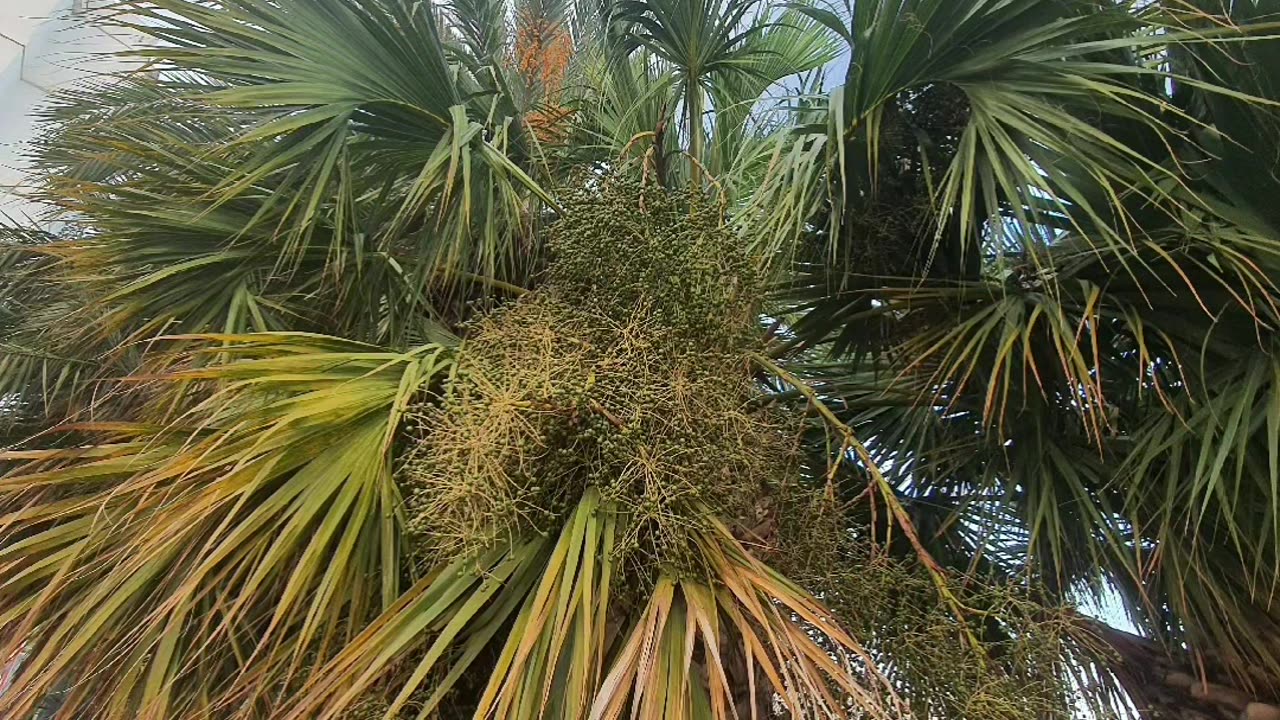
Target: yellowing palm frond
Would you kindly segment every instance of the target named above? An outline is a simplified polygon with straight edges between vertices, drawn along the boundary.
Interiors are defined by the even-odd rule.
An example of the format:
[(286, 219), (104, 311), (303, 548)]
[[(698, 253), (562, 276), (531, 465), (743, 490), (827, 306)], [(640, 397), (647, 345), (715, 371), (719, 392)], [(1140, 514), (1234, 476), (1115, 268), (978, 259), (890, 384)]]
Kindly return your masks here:
[(29, 713), (49, 694), (73, 685), (63, 710), (107, 718), (239, 711), (250, 712), (304, 677), (400, 595), (402, 509), (398, 490), (391, 477), (391, 445), (406, 404), (450, 372), (449, 350), (436, 345), (400, 354), (322, 336), (286, 335), (209, 337), (223, 361), (161, 378), (166, 390), (205, 395), (193, 408), (156, 424), (79, 429), (115, 441), (86, 448), (9, 453), (7, 460), (23, 464), (0, 481), (6, 512), (0, 519), (6, 580), (0, 631), (6, 656), (25, 656), (6, 698), (11, 713)]

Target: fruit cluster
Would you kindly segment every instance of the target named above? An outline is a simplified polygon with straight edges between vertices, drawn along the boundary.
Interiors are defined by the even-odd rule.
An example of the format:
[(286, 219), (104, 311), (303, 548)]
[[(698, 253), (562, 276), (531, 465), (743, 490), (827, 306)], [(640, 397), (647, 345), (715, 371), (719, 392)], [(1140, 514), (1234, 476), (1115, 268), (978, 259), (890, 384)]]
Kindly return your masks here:
[(698, 557), (689, 544), (690, 531), (714, 521), (753, 526), (766, 498), (795, 471), (793, 451), (801, 419), (762, 407), (748, 356), (759, 349), (758, 288), (750, 261), (711, 204), (618, 180), (581, 192), (566, 204), (566, 217), (550, 231), (553, 257), (543, 286), (477, 321), (461, 349), (459, 377), (443, 402), (421, 409), (418, 438), (401, 469), (409, 494), (410, 526), (430, 556), (472, 551), (531, 531), (552, 531), (589, 486), (597, 488), (626, 518), (626, 530), (616, 551), (630, 562), (694, 571)]

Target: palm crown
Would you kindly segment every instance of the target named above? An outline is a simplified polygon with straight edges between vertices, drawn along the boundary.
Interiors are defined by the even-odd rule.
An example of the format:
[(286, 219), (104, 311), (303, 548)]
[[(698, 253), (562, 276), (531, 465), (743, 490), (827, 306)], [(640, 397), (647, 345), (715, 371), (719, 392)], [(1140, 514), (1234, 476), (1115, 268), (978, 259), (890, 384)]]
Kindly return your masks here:
[[(1276, 98), (1279, 4), (1268, 0), (861, 0), (846, 7), (747, 0), (453, 0), (150, 0), (113, 6), (104, 18), (150, 36), (131, 74), (62, 94), (43, 114), (33, 188), (61, 229), (6, 228), (0, 385), (10, 446), (0, 500), (0, 656), (20, 658), (2, 717), (182, 718), (481, 717), (1031, 717), (1159, 704), (1189, 685), (1168, 669), (1193, 660), (1201, 711), (1236, 713), (1280, 693), (1280, 618), (1270, 601), (1280, 574), (1280, 287)], [(1109, 589), (1157, 646), (1086, 621), (1061, 604)]]

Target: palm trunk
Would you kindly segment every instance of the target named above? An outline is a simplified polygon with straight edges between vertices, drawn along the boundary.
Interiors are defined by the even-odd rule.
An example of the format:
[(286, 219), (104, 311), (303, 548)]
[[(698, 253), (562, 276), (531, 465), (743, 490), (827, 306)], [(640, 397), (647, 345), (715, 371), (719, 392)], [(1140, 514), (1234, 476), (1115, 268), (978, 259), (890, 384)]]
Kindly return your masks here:
[(702, 90), (698, 83), (690, 81), (688, 86), (686, 96), (686, 105), (688, 117), (689, 137), (690, 177), (695, 187), (699, 186), (701, 182), (701, 165), (704, 141), (702, 124), (704, 112)]
[(1171, 656), (1159, 643), (1098, 623), (1093, 623), (1093, 629), (1112, 651), (1114, 664), (1112, 668), (1142, 720), (1280, 720), (1280, 706), (1274, 693), (1280, 682), (1271, 682), (1271, 690), (1258, 688), (1259, 682), (1244, 681), (1210, 662), (1195, 662), (1190, 658)]

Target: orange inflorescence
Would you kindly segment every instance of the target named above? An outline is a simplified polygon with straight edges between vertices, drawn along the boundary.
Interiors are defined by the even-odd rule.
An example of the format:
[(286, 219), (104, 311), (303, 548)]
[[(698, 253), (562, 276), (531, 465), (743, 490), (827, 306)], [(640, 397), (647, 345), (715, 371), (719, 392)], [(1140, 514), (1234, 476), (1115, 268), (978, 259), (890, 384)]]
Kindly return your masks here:
[(541, 107), (526, 114), (525, 122), (541, 142), (560, 140), (564, 134), (563, 122), (571, 112), (557, 102), (563, 88), (573, 50), (573, 41), (567, 28), (562, 22), (551, 22), (528, 11), (519, 12), (516, 32), (515, 59), (517, 69), (529, 85), (538, 89), (541, 96)]

